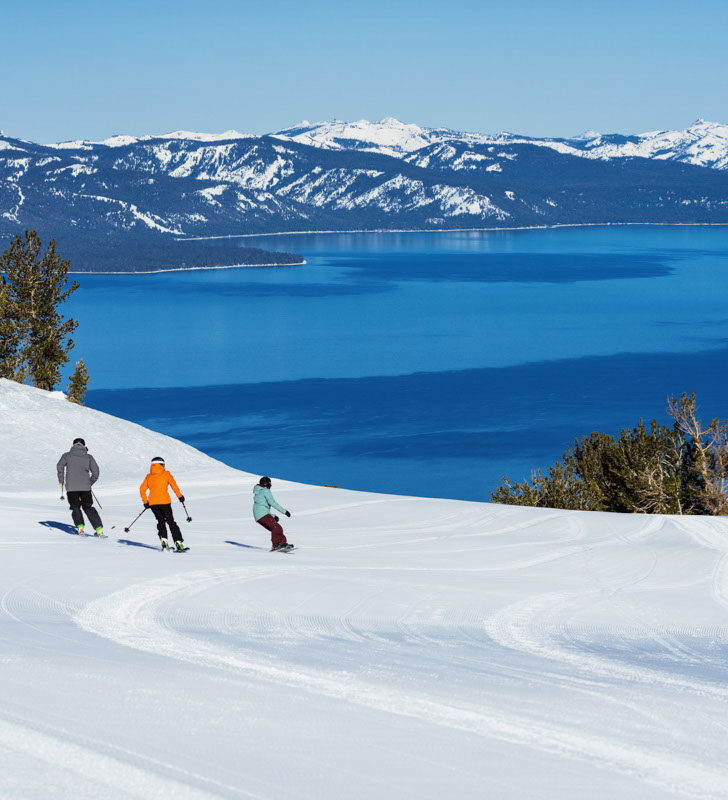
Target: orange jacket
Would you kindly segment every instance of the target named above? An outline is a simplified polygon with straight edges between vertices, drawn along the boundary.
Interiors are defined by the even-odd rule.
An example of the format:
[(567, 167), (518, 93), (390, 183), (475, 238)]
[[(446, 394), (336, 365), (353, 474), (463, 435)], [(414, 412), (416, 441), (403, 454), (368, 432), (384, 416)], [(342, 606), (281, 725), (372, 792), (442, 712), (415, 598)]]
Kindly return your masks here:
[[(143, 503), (149, 503), (150, 505), (171, 504), (171, 500), (168, 491), (168, 486), (171, 486), (178, 498), (182, 495), (171, 473), (165, 470), (164, 466), (158, 463), (151, 465), (150, 472), (146, 477), (140, 487), (140, 493)], [(147, 490), (150, 494), (147, 500)]]

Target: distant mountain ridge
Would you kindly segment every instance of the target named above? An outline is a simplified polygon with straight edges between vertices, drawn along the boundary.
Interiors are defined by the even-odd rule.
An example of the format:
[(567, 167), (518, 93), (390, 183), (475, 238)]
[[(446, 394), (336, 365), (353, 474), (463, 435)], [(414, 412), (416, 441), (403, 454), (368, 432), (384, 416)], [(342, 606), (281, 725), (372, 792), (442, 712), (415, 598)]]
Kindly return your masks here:
[(418, 127), (390, 118), (377, 122), (303, 123), (262, 137), (241, 133), (205, 134), (183, 131), (157, 136), (116, 136), (99, 143), (83, 141), (46, 145), (0, 136), (0, 235), (4, 238), (29, 226), (78, 248), (119, 247), (151, 237), (156, 244), (178, 238), (316, 230), (394, 230), (542, 226), (567, 224), (642, 223), (728, 223), (728, 127), (700, 120), (682, 132), (666, 131), (632, 136), (589, 134), (569, 139), (539, 139), (507, 133), (491, 135)]
[(657, 131), (633, 135), (589, 133), (569, 138), (539, 138), (504, 132), (493, 134), (468, 133), (442, 128), (425, 128), (401, 122), (394, 118), (386, 118), (378, 122), (363, 120), (351, 123), (338, 121), (313, 123), (304, 122), (271, 135), (313, 146), (335, 149), (363, 149), (399, 157), (435, 143), (458, 143), (476, 145), (523, 143), (550, 148), (560, 152), (583, 157), (606, 160), (614, 158), (637, 157), (671, 160), (719, 169), (728, 169), (728, 126), (699, 119), (683, 131)]

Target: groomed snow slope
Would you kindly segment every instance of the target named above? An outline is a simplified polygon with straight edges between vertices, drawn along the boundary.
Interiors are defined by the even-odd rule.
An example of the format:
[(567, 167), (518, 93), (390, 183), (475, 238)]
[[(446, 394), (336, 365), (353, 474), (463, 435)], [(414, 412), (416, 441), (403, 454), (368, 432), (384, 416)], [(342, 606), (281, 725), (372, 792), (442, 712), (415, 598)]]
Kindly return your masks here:
[[(285, 529), (299, 549), (290, 555), (269, 553), (266, 533), (252, 522), (249, 495), (257, 477), (231, 469), (178, 442), (34, 389), (0, 381), (0, 682), (0, 795), (4, 798), (374, 798), (644, 798), (728, 796), (728, 670), (728, 537), (724, 520), (585, 514), (368, 494), (274, 481), (274, 494), (293, 514)], [(116, 527), (108, 540), (77, 537), (55, 481), (55, 462), (80, 434), (103, 470), (95, 491)], [(181, 555), (158, 552), (154, 525), (147, 512), (127, 535), (122, 530), (141, 509), (137, 488), (155, 455), (163, 455), (186, 496), (193, 523), (181, 523), (191, 552)]]

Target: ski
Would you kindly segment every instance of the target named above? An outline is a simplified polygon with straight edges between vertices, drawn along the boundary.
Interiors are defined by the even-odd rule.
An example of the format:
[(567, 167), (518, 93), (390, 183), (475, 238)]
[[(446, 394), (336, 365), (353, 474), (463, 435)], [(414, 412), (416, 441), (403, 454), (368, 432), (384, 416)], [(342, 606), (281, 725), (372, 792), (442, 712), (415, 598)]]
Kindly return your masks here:
[(171, 547), (167, 545), (162, 545), (160, 548), (161, 551), (176, 552), (186, 552), (190, 549), (187, 545), (181, 549), (177, 549), (176, 546)]

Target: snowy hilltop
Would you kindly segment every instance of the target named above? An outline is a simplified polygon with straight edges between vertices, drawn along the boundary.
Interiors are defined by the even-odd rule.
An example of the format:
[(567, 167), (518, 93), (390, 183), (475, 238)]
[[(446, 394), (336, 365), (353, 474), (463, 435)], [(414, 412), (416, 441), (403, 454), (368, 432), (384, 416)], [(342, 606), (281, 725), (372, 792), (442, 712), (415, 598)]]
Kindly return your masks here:
[[(64, 400), (62, 396), (0, 380), (0, 549), (3, 693), (0, 703), (0, 737), (3, 747), (3, 796), (33, 798), (214, 797), (303, 798), (521, 798), (717, 798), (725, 795), (724, 722), (728, 708), (725, 667), (728, 549), (721, 519), (567, 512), (372, 494), (273, 480), (273, 492), (293, 514), (284, 526), (298, 548), (290, 554), (270, 553), (266, 533), (252, 518), (252, 489), (259, 475), (238, 472), (173, 439)], [(138, 487), (153, 456), (164, 457), (184, 493), (193, 522), (182, 523), (189, 553), (163, 554), (147, 514), (124, 534), (123, 530), (141, 509)], [(76, 536), (56, 482), (55, 461), (81, 435), (102, 469), (94, 490), (104, 508), (107, 539)]]

